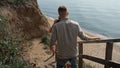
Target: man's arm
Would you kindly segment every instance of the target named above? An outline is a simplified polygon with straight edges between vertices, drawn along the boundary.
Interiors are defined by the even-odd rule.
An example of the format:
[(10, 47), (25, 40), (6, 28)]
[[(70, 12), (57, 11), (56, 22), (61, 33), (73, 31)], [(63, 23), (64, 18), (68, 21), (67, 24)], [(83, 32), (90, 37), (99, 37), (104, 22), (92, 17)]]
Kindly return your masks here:
[(53, 51), (54, 51), (53, 44), (54, 46), (57, 39), (57, 33), (55, 25), (53, 25), (52, 32), (50, 40), (50, 50)]
[(82, 30), (79, 24), (78, 26), (78, 36), (83, 40), (99, 40), (101, 38), (95, 37), (90, 37), (86, 35), (85, 34)]

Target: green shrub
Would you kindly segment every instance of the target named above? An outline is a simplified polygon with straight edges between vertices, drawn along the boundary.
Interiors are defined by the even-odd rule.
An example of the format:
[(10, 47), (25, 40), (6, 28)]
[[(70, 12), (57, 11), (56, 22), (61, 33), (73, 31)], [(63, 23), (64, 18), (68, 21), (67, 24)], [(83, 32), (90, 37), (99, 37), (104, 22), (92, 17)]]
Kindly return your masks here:
[(24, 1), (29, 1), (27, 0), (6, 0), (9, 2), (7, 3), (14, 4), (20, 4), (26, 2)]
[(41, 39), (42, 43), (46, 44), (44, 45), (49, 45), (50, 43), (50, 37), (47, 35), (43, 35)]
[(2, 35), (4, 33), (6, 33), (6, 35), (4, 35), (5, 36), (1, 38), (0, 41), (0, 68), (24, 68), (24, 64), (23, 59), (22, 60), (20, 55), (19, 59), (17, 56), (21, 54), (20, 53), (22, 48), (20, 45), (21, 42), (19, 40), (15, 39), (12, 38), (10, 34), (10, 33), (5, 31), (5, 28), (7, 24), (7, 19), (3, 18), (5, 17), (0, 16), (0, 34)]
[(84, 63), (83, 66), (83, 68), (95, 68), (89, 64)]
[(17, 2), (16, 0), (6, 0), (10, 3), (13, 4)]
[(0, 55), (1, 53), (0, 57), (0, 61), (2, 61), (4, 63), (8, 63), (12, 61), (12, 59), (16, 57), (19, 53), (21, 49), (20, 48), (22, 47), (20, 47), (18, 42), (14, 40), (10, 39), (3, 39), (5, 40), (0, 40)]
[(12, 62), (8, 64), (4, 64), (3, 62), (3, 65), (1, 61), (0, 68), (24, 68), (24, 62), (21, 60), (15, 59), (14, 58)]
[(0, 33), (4, 32), (4, 27), (6, 26), (7, 22), (7, 20), (3, 17), (0, 15)]

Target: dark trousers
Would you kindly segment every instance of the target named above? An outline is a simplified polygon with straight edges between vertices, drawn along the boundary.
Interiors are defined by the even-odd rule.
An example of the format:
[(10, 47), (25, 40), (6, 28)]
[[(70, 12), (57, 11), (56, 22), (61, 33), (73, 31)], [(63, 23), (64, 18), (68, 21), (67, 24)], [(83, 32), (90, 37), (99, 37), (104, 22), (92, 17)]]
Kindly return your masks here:
[(69, 61), (71, 64), (71, 68), (77, 68), (77, 58), (75, 56), (74, 58), (66, 59), (62, 59), (56, 58), (57, 64), (56, 63), (57, 68), (64, 68), (65, 64)]

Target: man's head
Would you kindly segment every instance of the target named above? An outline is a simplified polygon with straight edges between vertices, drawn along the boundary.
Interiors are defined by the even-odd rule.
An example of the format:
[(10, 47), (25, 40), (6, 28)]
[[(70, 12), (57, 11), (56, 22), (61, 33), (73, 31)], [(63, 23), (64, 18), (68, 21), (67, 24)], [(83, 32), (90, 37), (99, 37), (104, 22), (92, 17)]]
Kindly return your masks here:
[(58, 11), (59, 16), (60, 18), (64, 18), (68, 16), (68, 12), (66, 7), (64, 6), (59, 6)]

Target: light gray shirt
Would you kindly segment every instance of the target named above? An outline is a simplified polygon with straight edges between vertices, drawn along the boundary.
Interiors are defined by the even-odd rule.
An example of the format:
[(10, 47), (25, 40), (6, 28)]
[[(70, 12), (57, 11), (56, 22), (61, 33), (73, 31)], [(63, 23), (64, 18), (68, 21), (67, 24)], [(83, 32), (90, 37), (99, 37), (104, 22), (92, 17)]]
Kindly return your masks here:
[(56, 41), (57, 43), (56, 47), (57, 57), (58, 57), (62, 59), (68, 59), (74, 57), (76, 57), (77, 51), (77, 36), (78, 36), (83, 40), (87, 40), (88, 38), (84, 33), (80, 27), (79, 23), (78, 23), (67, 18), (63, 18), (65, 19), (60, 19), (60, 21), (55, 24), (54, 25), (52, 29), (52, 33), (50, 43), (51, 45), (55, 44)]

